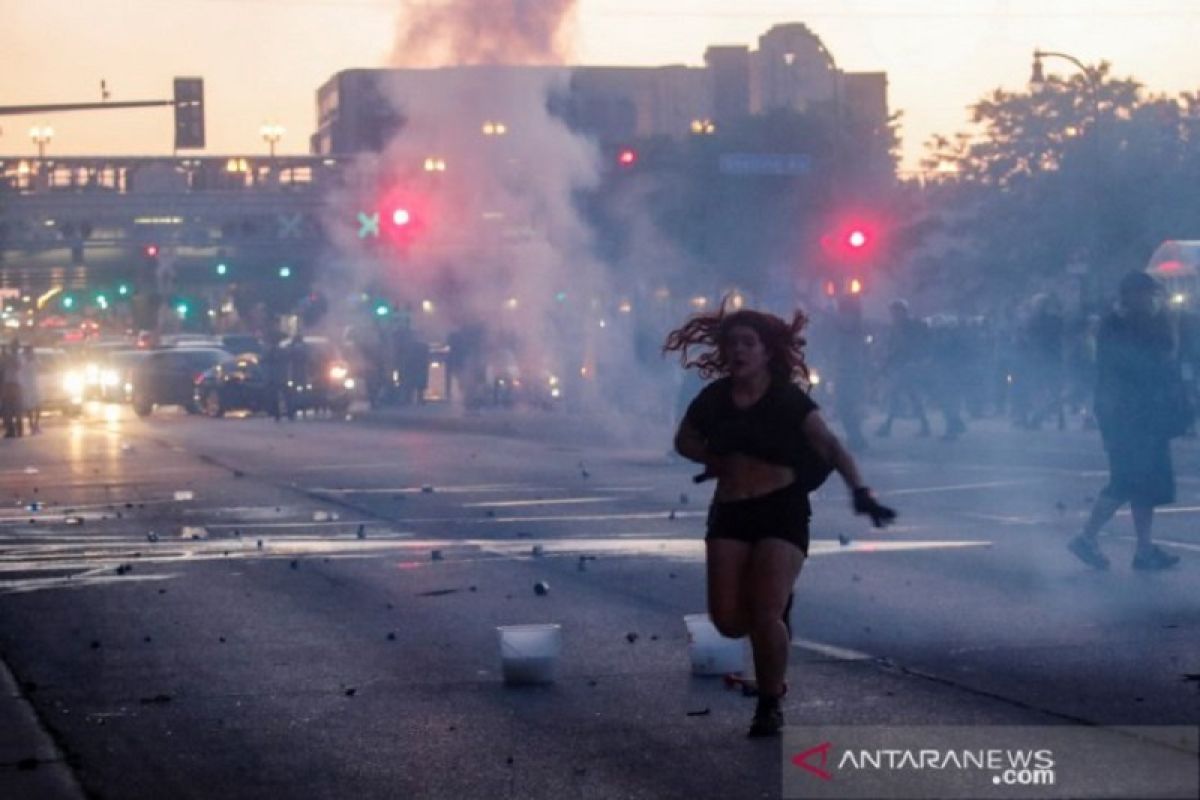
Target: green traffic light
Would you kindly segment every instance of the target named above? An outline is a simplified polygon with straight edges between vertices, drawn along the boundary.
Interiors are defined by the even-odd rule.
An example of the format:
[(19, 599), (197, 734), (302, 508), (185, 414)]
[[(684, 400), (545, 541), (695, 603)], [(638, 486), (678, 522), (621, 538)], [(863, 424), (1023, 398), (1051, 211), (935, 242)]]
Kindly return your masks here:
[(180, 317), (186, 317), (189, 311), (189, 307), (187, 303), (182, 302), (177, 304), (176, 309)]
[(129, 289), (127, 285), (121, 284), (118, 288), (118, 295), (124, 296), (128, 294)]
[(221, 263), (216, 266), (216, 270), (217, 274), (222, 276), (226, 275), (228, 269), (226, 264)]
[(291, 271), (290, 267), (284, 266), (280, 267), (278, 273), (281, 278), (289, 278), (291, 275)]
[(70, 296), (67, 296), (62, 299), (62, 306), (67, 309), (73, 308), (74, 304), (74, 298)]
[(387, 316), (390, 310), (386, 304), (380, 304), (375, 307), (375, 314), (380, 317)]

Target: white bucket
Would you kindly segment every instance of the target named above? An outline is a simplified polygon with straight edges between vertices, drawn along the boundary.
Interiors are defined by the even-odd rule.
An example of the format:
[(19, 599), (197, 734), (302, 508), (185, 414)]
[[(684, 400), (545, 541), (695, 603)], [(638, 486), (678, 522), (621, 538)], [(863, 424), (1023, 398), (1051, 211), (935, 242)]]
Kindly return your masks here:
[(692, 674), (697, 675), (723, 675), (743, 671), (749, 641), (748, 637), (733, 639), (722, 636), (717, 630), (707, 614), (692, 614), (684, 616), (684, 621), (687, 628)]
[(525, 624), (498, 627), (504, 682), (511, 685), (554, 683), (557, 661), (562, 649), (562, 633), (560, 624)]

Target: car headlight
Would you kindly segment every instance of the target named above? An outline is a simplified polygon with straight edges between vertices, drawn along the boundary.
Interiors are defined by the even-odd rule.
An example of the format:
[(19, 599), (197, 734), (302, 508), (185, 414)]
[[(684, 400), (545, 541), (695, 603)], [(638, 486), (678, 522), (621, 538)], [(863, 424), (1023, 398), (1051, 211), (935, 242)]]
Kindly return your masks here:
[(88, 385), (95, 385), (100, 382), (101, 376), (101, 371), (98, 365), (94, 363), (88, 363), (84, 369), (84, 379)]
[(119, 377), (116, 371), (111, 369), (106, 369), (101, 371), (100, 376), (100, 382), (103, 387), (113, 387), (118, 385), (119, 381)]
[(354, 390), (356, 383), (353, 378), (346, 378), (343, 382), (344, 388), (348, 390)]
[(816, 386), (820, 385), (822, 379), (820, 374), (815, 370), (810, 370), (809, 377), (809, 381), (812, 386)]
[(72, 371), (64, 374), (63, 379), (63, 388), (69, 394), (77, 394), (83, 391), (85, 384), (85, 380), (84, 376), (77, 372)]
[(335, 381), (344, 381), (348, 376), (349, 372), (346, 366), (336, 365), (332, 367), (331, 366), (329, 374), (331, 379)]

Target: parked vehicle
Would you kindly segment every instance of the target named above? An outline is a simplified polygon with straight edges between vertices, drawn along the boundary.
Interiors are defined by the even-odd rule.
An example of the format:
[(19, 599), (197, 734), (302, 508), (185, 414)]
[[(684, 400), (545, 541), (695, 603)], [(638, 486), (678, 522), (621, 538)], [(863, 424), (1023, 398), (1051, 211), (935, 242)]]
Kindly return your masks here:
[(255, 353), (245, 353), (215, 365), (204, 371), (194, 385), (194, 405), (210, 417), (219, 418), (229, 411), (238, 410), (285, 414), (289, 413), (282, 386), (272, 385), (266, 370)]
[(85, 397), (86, 386), (83, 379), (67, 354), (62, 350), (51, 348), (35, 348), (36, 370), (38, 385), (39, 403), (42, 411), (56, 411), (66, 416), (76, 417), (81, 414)]
[(150, 351), (133, 367), (131, 399), (135, 413), (143, 417), (150, 415), (157, 405), (181, 405), (188, 413), (195, 414), (201, 412), (194, 399), (194, 387), (207, 369), (234, 357), (226, 351), (216, 348), (174, 347)]
[(350, 407), (357, 385), (356, 378), (352, 376), (349, 365), (336, 346), (327, 339), (316, 337), (286, 340), (280, 348), (286, 369), (285, 395), (289, 413), (310, 410), (329, 410), (335, 414), (345, 414)]

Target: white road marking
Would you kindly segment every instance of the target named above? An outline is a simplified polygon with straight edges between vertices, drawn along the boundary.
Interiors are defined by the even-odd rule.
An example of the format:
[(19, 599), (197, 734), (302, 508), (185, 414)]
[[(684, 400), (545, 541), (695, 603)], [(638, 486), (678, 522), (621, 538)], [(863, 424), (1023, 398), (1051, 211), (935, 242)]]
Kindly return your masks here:
[(336, 526), (379, 525), (377, 520), (332, 520), (319, 522), (310, 520), (301, 522), (276, 522), (272, 523), (258, 522), (216, 523), (206, 523), (203, 527), (210, 529), (242, 529), (246, 530), (290, 528), (315, 528)]
[(811, 652), (837, 660), (844, 661), (855, 661), (874, 660), (874, 656), (860, 651), (800, 638), (793, 638), (791, 642), (792, 647)]
[(1028, 484), (1030, 480), (1008, 480), (1006, 481), (996, 481), (965, 484), (957, 484), (941, 486), (903, 489), (891, 489), (881, 492), (884, 496), (889, 497), (904, 495), (925, 494), (935, 494), (940, 493), (1004, 487)]
[(616, 500), (619, 498), (608, 496), (599, 497), (583, 497), (552, 499), (520, 500), (463, 503), (462, 508), (503, 508), (537, 506), (585, 504), (605, 502)]
[[(1154, 537), (1155, 544), (1182, 549), (1190, 551), (1200, 552), (1200, 544), (1187, 542), (1182, 542)], [(1129, 541), (1136, 541), (1136, 537), (1130, 536), (1114, 537)]]
[(353, 488), (341, 488), (311, 487), (304, 490), (315, 493), (348, 495), (367, 494), (451, 494), (507, 492), (528, 494), (533, 493), (565, 492), (571, 490), (566, 487), (558, 486), (526, 486), (511, 484), (490, 484), (447, 486), (435, 484), (429, 484), (433, 489), (432, 493), (423, 486)]

